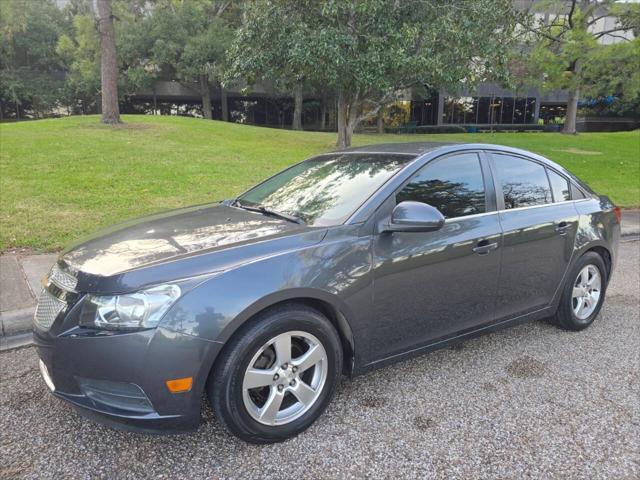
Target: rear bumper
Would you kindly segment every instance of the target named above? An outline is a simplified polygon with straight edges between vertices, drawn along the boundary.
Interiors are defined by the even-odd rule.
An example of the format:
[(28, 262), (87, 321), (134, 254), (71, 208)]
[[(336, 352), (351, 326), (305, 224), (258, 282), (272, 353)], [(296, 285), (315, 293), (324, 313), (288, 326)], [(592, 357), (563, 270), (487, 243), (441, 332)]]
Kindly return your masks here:
[[(159, 328), (138, 332), (125, 333), (85, 332), (67, 334), (59, 336), (36, 329), (34, 333), (34, 339), (43, 368), (43, 377), (55, 396), (69, 402), (84, 415), (100, 423), (124, 430), (152, 433), (173, 433), (196, 429), (200, 422), (202, 396), (211, 366), (222, 344)], [(185, 377), (193, 377), (193, 386), (188, 392), (170, 393), (165, 381)]]

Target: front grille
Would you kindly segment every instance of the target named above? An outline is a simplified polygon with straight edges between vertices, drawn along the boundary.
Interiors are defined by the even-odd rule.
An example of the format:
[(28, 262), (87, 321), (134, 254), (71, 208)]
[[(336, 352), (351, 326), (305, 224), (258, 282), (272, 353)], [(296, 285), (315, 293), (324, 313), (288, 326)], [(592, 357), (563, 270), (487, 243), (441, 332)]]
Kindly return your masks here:
[(53, 266), (49, 276), (49, 280), (62, 289), (67, 291), (74, 292), (76, 291), (77, 279), (72, 275), (60, 269), (57, 263)]
[(61, 311), (65, 309), (66, 303), (50, 294), (47, 290), (43, 289), (40, 295), (34, 318), (35, 324), (42, 329), (49, 330), (51, 326)]

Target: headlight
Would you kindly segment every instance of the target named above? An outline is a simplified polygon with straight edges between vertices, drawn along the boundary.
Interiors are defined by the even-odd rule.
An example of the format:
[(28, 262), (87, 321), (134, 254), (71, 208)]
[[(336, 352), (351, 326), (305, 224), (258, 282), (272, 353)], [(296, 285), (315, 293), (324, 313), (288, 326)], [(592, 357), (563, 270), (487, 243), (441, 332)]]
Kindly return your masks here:
[(134, 330), (156, 327), (164, 314), (169, 308), (181, 295), (180, 287), (176, 285), (161, 285), (134, 293), (112, 296), (101, 296), (87, 295), (83, 307), (79, 322), (81, 326), (104, 329), (119, 330)]

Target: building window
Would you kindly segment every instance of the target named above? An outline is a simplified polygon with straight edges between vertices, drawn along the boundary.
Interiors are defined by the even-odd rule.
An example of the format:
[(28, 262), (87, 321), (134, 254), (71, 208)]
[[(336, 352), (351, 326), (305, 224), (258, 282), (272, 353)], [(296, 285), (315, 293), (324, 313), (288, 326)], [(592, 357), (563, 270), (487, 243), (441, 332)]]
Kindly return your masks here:
[(536, 104), (536, 100), (535, 97), (529, 97), (526, 101), (526, 106), (525, 123), (529, 124), (534, 122)]
[(525, 118), (526, 102), (526, 98), (515, 98), (514, 118), (513, 123), (516, 124), (520, 124), (524, 123)]
[(491, 97), (480, 97), (478, 103), (478, 107), (477, 124), (489, 124), (490, 113)]
[(513, 124), (514, 104), (514, 97), (504, 97), (503, 100), (500, 123), (505, 124)]

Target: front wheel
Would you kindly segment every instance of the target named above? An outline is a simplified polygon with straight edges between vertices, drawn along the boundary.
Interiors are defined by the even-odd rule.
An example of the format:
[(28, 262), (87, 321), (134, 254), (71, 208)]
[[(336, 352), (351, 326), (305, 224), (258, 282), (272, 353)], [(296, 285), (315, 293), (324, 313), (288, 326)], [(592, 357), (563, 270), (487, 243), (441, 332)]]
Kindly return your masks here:
[(594, 252), (588, 252), (578, 260), (572, 270), (564, 287), (562, 296), (558, 310), (552, 319), (555, 324), (565, 329), (578, 331), (588, 327), (594, 321), (600, 310), (604, 300), (608, 280), (606, 267), (601, 256)]
[(281, 441), (296, 435), (310, 426), (321, 414), (331, 399), (338, 383), (342, 367), (342, 350), (339, 337), (331, 323), (317, 311), (302, 305), (288, 305), (271, 310), (261, 314), (235, 334), (221, 354), (212, 373), (208, 385), (209, 399), (217, 418), (230, 431), (245, 440), (254, 443), (269, 443)]

